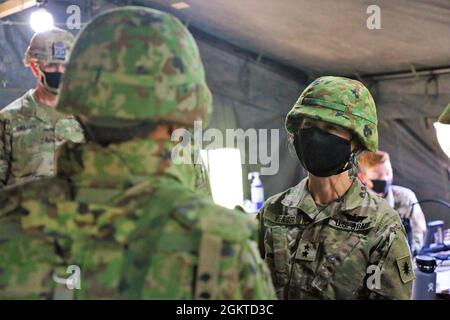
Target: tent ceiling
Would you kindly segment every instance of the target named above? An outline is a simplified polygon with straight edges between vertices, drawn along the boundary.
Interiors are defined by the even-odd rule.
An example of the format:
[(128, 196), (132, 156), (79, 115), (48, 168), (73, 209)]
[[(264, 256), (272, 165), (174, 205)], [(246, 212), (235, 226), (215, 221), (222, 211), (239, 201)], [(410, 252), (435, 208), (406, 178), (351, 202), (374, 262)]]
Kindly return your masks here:
[[(371, 0), (242, 0), (184, 0), (191, 8), (176, 10), (169, 5), (178, 1), (158, 0), (142, 0), (135, 2), (161, 8), (165, 8), (197, 28), (240, 47), (256, 52), (289, 65), (306, 71), (313, 75), (328, 73), (347, 75), (362, 74), (362, 75), (410, 70), (412, 65), (417, 69), (450, 65), (450, 0), (444, 0), (380, 0), (375, 2)], [(366, 11), (368, 6), (375, 3), (381, 7), (381, 30), (369, 30), (366, 26), (366, 21), (369, 15)]]

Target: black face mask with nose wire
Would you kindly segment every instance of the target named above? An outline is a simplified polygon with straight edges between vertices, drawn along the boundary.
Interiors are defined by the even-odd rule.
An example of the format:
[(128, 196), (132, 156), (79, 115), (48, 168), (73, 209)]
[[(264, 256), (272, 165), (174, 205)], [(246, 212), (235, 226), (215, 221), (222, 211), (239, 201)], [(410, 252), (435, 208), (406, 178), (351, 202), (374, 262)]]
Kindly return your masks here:
[(386, 197), (390, 187), (392, 183), (392, 181), (379, 179), (375, 179), (371, 181), (373, 185), (373, 186), (372, 190), (377, 193), (380, 194), (382, 194), (383, 197)]
[(60, 89), (59, 88), (63, 74), (64, 73), (58, 72), (47, 72), (43, 71), (44, 77), (43, 82), (44, 80), (48, 87), (54, 90)]
[(294, 144), (297, 155), (303, 167), (314, 176), (321, 177), (326, 177), (339, 174), (351, 168), (350, 160), (352, 152), (351, 149), (351, 141), (332, 134), (317, 127), (300, 129), (294, 140)]
[(37, 69), (40, 75), (40, 81), (46, 90), (53, 94), (57, 94), (62, 80), (63, 74), (62, 72), (49, 72), (45, 71), (38, 65), (37, 64)]

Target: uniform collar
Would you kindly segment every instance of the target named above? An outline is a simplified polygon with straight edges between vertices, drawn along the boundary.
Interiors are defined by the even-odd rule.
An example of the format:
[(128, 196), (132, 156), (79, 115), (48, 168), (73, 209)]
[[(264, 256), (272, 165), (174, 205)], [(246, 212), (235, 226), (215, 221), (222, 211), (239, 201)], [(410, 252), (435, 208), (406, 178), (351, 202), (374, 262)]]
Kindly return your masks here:
[(41, 120), (46, 123), (55, 123), (58, 118), (60, 117), (60, 113), (56, 109), (41, 103), (40, 103), (35, 99), (34, 94), (35, 90), (31, 89), (25, 94), (24, 99), (24, 104), (22, 105), (28, 106), (30, 110), (26, 110), (31, 112), (35, 117)]
[[(296, 207), (306, 214), (312, 219), (317, 220), (322, 220), (329, 217), (334, 213), (344, 211), (352, 211), (359, 207), (363, 207), (372, 205), (370, 197), (365, 186), (355, 177), (349, 189), (339, 201), (337, 200), (329, 204), (326, 208), (321, 211), (317, 206), (312, 196), (307, 188), (307, 178), (304, 178), (299, 184), (291, 189), (281, 202), (284, 206), (291, 207)], [(363, 216), (366, 211), (364, 210), (359, 210), (358, 215)]]

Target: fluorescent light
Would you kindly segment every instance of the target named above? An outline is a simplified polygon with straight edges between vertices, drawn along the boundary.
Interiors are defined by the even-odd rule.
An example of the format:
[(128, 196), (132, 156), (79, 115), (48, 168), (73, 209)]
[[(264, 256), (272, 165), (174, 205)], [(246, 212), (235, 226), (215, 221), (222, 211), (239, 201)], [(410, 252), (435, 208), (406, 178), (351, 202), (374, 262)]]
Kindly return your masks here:
[(45, 9), (41, 8), (33, 12), (30, 17), (30, 25), (32, 29), (36, 32), (41, 32), (49, 30), (53, 28), (54, 28), (53, 18), (51, 14), (47, 11)]
[(450, 159), (450, 124), (445, 124), (437, 122), (435, 122), (434, 125), (435, 128), (438, 141), (442, 149)]
[(202, 160), (209, 171), (209, 175), (212, 194), (214, 202), (217, 204), (231, 209), (238, 205), (243, 206), (243, 195), (242, 174), (240, 149), (224, 148), (205, 151), (203, 149), (201, 152)]
[(184, 2), (178, 2), (171, 4), (172, 7), (179, 10), (185, 9), (190, 7), (190, 5)]

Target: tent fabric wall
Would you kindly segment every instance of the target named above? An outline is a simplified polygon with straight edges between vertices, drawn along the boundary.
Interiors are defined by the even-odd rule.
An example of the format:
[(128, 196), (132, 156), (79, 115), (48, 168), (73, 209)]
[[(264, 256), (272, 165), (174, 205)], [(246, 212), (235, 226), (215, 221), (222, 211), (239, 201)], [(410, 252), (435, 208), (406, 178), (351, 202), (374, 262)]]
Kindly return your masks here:
[[(436, 138), (436, 134), (433, 124), (450, 100), (450, 73), (431, 78), (413, 78), (393, 80), (385, 80), (378, 83), (375, 91), (375, 96), (379, 121), (380, 149), (390, 153), (394, 174), (394, 183), (408, 187), (415, 191), (418, 199), (440, 199), (450, 202), (450, 161), (440, 148)], [(450, 226), (450, 210), (442, 206), (433, 204), (423, 204), (422, 208), (428, 220), (443, 219)]]
[[(36, 80), (29, 69), (24, 67), (22, 60), (29, 41), (33, 34), (31, 28), (27, 25), (0, 25), (0, 109), (23, 94), (27, 90), (35, 85)], [(14, 21), (26, 16), (22, 13), (16, 15)]]

